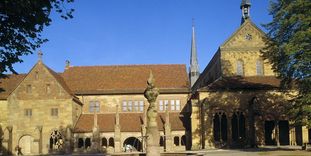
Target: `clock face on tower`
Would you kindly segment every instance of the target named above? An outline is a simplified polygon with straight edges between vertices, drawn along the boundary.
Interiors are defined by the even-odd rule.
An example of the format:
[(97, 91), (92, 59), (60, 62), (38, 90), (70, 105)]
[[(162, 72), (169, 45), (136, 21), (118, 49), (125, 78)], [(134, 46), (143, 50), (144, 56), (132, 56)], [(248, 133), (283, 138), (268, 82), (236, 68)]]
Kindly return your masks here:
[(249, 41), (252, 40), (252, 35), (250, 34), (246, 34), (245, 37), (245, 39)]

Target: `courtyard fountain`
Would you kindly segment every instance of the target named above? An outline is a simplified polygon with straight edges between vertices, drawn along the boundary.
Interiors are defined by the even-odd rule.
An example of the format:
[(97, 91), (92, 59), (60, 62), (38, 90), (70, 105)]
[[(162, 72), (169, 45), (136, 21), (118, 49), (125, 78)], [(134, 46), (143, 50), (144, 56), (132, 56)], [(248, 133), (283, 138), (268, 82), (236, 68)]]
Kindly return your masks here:
[(144, 93), (145, 98), (148, 100), (149, 106), (147, 110), (147, 118), (146, 137), (147, 135), (146, 144), (146, 155), (149, 156), (160, 156), (160, 152), (159, 141), (160, 136), (157, 123), (157, 117), (158, 115), (155, 103), (157, 98), (159, 94), (159, 89), (155, 87), (155, 83), (154, 85), (155, 80), (151, 71), (147, 83), (147, 87)]

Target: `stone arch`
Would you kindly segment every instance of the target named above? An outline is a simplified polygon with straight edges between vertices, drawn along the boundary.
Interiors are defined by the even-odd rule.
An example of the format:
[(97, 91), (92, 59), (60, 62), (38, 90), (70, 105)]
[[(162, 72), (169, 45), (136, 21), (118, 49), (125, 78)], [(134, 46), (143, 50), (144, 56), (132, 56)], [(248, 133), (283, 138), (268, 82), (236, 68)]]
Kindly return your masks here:
[(84, 148), (84, 139), (82, 138), (78, 138), (78, 148)]
[(21, 149), (21, 153), (24, 155), (28, 155), (32, 153), (33, 153), (33, 147), (34, 149), (33, 142), (34, 144), (34, 139), (31, 135), (27, 134), (26, 134), (24, 135), (23, 135), (19, 138), (18, 145)]
[(125, 151), (131, 151), (129, 152), (134, 151), (141, 151), (142, 147), (140, 140), (135, 137), (128, 137), (128, 138), (124, 140), (123, 147), (125, 147)]
[(160, 136), (159, 145), (163, 147), (164, 145), (164, 137), (162, 136)]
[(223, 111), (217, 110), (219, 111), (215, 111), (215, 113), (213, 115), (213, 128), (214, 140), (220, 142), (226, 142), (227, 140), (227, 133), (228, 129), (227, 124), (227, 114)]
[(106, 147), (108, 146), (108, 141), (104, 136), (101, 140), (101, 146)]
[(109, 145), (107, 146), (114, 147), (114, 139), (115, 138), (111, 137), (109, 139)]
[(49, 149), (52, 150), (61, 150), (63, 148), (64, 144), (64, 140), (63, 136), (59, 130), (54, 129), (50, 134), (49, 143)]
[(87, 149), (91, 147), (91, 138), (87, 137), (89, 138), (86, 138), (84, 144), (85, 142), (84, 146), (85, 145), (84, 147)]
[(179, 146), (179, 136), (174, 136), (173, 141), (174, 141), (174, 145), (177, 146)]
[(234, 111), (231, 117), (232, 140), (235, 142), (237, 142), (241, 143), (241, 141), (245, 139), (246, 127), (245, 123), (246, 121), (245, 113), (242, 111)]

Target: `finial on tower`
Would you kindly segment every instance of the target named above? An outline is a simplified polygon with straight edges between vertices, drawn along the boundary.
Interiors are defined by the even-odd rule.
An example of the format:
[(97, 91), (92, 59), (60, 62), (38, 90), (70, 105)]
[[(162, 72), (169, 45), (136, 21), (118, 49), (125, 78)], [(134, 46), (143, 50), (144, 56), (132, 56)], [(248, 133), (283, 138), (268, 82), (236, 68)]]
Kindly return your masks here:
[(42, 61), (42, 58), (43, 54), (41, 50), (39, 50), (38, 53), (38, 60), (41, 61)]
[(242, 0), (240, 7), (240, 8), (242, 11), (242, 19), (241, 24), (243, 24), (245, 20), (249, 19), (250, 17), (250, 9), (251, 5), (250, 0)]
[(65, 64), (65, 69), (69, 69), (70, 65), (70, 61), (68, 60), (65, 61), (66, 66)]

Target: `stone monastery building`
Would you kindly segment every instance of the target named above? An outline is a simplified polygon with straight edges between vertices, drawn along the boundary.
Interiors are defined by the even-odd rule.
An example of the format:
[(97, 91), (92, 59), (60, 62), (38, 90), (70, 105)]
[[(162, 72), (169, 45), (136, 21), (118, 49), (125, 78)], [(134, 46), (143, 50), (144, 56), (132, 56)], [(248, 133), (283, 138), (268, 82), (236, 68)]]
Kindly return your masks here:
[(155, 84), (160, 90), (160, 94), (157, 100), (158, 120), (158, 126), (160, 133), (159, 143), (161, 150), (166, 152), (216, 148), (237, 148), (270, 145), (278, 146), (285, 145), (300, 145), (307, 142), (311, 142), (311, 130), (304, 127), (292, 127), (292, 120), (287, 117), (284, 108), (291, 96), (295, 94), (295, 89), (288, 94), (279, 91), (280, 80), (276, 78), (269, 63), (261, 58), (260, 51), (264, 46), (264, 40), (265, 34), (252, 22), (249, 14), (251, 5), (249, 0), (242, 0), (241, 6), (242, 14), (241, 26), (220, 46), (205, 69), (200, 73), (198, 65), (194, 25), (193, 28), (189, 74), (185, 65), (175, 64), (151, 65), (82, 66), (72, 66), (67, 62), (65, 69), (62, 73), (58, 73), (44, 64), (40, 53), (38, 61), (28, 73), (16, 75), (8, 75), (0, 80), (0, 136), (1, 153), (15, 153), (15, 147), (20, 146), (23, 154), (37, 154), (87, 152), (105, 152), (112, 153), (138, 151), (145, 152), (146, 132), (146, 111), (148, 103), (144, 96), (147, 80), (151, 70), (155, 78)]

